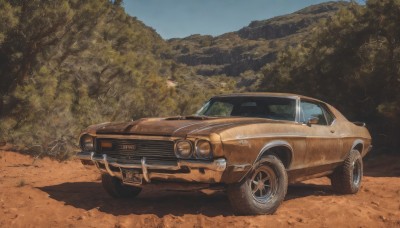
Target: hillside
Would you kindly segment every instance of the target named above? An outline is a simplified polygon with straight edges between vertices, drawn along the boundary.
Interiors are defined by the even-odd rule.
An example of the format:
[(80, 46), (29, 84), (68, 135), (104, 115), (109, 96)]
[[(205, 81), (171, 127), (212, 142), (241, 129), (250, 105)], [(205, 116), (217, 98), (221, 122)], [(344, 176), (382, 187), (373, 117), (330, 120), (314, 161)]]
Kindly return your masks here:
[(201, 79), (189, 68), (166, 57), (170, 47), (154, 30), (135, 18), (127, 15), (120, 1), (94, 0), (79, 2), (70, 0), (48, 1), (37, 0), (20, 2), (20, 1), (0, 1), (0, 17), (2, 22), (0, 28), (0, 142), (9, 142), (21, 149), (29, 150), (39, 154), (43, 153), (62, 158), (66, 153), (71, 153), (76, 144), (76, 138), (81, 130), (92, 124), (110, 121), (127, 121), (147, 116), (161, 116), (185, 114), (193, 114), (196, 110), (210, 95), (229, 91), (232, 86), (228, 78), (221, 87), (220, 78)]
[(258, 74), (261, 68), (266, 64), (275, 61), (278, 53), (286, 47), (290, 46), (294, 46), (306, 40), (314, 27), (318, 24), (321, 19), (326, 19), (332, 17), (339, 9), (348, 5), (346, 2), (329, 2), (311, 6), (290, 14), (277, 17), (266, 20), (252, 22), (247, 26), (235, 32), (228, 33), (215, 37), (210, 36), (194, 35), (181, 39), (171, 39), (167, 42), (172, 46), (174, 58), (177, 62), (186, 64), (194, 68), (198, 74), (206, 76), (217, 75), (239, 76), (247, 71), (246, 75), (253, 75)]
[(318, 98), (332, 104), (345, 114), (350, 120), (366, 122), (373, 137), (375, 151), (393, 151), (399, 146), (400, 108), (400, 67), (399, 63), (400, 55), (400, 3), (390, 0), (367, 0), (364, 5), (359, 5), (354, 2), (329, 2), (311, 6), (290, 14), (260, 21), (254, 21), (238, 31), (227, 33), (217, 37), (194, 35), (181, 39), (172, 39), (167, 41), (172, 48), (172, 56), (177, 62), (185, 64), (198, 74), (203, 76), (222, 75), (237, 80), (237, 91), (271, 91), (296, 93)]
[(217, 37), (194, 35), (181, 39), (164, 40), (152, 29), (134, 17), (127, 15), (120, 1), (92, 0), (82, 2), (71, 0), (43, 1), (39, 0), (25, 1), (0, 0), (0, 112), (0, 144), (7, 142), (14, 145), (20, 150), (27, 150), (35, 154), (45, 154), (62, 159), (68, 157), (76, 146), (76, 138), (81, 130), (91, 124), (110, 121), (124, 121), (144, 117), (193, 114), (200, 105), (212, 95), (223, 93), (247, 91), (274, 91), (298, 93), (318, 98), (332, 104), (352, 120), (366, 122), (373, 136), (375, 147), (382, 151), (392, 151), (399, 146), (400, 108), (399, 58), (400, 54), (400, 4), (391, 0), (378, 1), (370, 0), (361, 6), (355, 3), (329, 2), (311, 6), (293, 13), (266, 20), (252, 22), (238, 31), (227, 33)]

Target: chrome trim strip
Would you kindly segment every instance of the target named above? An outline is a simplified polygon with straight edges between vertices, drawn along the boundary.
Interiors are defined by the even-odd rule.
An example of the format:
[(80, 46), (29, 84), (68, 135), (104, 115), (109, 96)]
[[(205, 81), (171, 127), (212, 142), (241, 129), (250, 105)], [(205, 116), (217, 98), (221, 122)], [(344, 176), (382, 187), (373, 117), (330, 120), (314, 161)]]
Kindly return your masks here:
[(146, 159), (144, 156), (141, 160), (141, 164), (142, 172), (144, 178), (147, 183), (150, 183), (151, 181), (148, 175), (148, 173), (146, 163)]
[[(270, 142), (265, 145), (264, 146), (260, 151), (256, 159), (253, 164), (253, 165), (261, 158), (264, 153), (265, 152), (270, 149), (277, 146), (283, 146), (287, 147), (290, 151), (291, 155), (291, 158), (293, 158), (293, 150), (292, 146), (288, 142), (281, 140), (275, 140)], [(289, 166), (290, 168), (290, 163)]]
[(90, 160), (95, 163), (102, 163), (105, 165), (107, 172), (112, 172), (109, 166), (124, 168), (133, 168), (145, 170), (148, 174), (148, 169), (156, 169), (173, 170), (177, 170), (181, 169), (181, 167), (185, 166), (189, 168), (202, 168), (220, 172), (224, 171), (226, 169), (227, 165), (226, 159), (222, 158), (216, 159), (212, 161), (196, 160), (178, 160), (176, 166), (172, 165), (154, 164), (147, 164), (145, 158), (142, 157), (141, 164), (125, 164), (117, 162), (116, 159), (109, 158), (106, 154), (103, 154), (101, 158), (94, 156), (94, 152), (81, 152), (76, 155), (80, 160)]
[(186, 166), (190, 168), (203, 168), (221, 172), (225, 170), (227, 165), (226, 161), (224, 158), (220, 158), (211, 162), (199, 161), (194, 161), (182, 160), (178, 161), (178, 166)]
[(130, 135), (112, 134), (92, 134), (90, 135), (97, 138), (116, 139), (136, 139), (155, 140), (174, 141), (182, 138), (176, 137), (164, 136), (160, 136), (142, 135)]
[(103, 154), (103, 161), (106, 169), (110, 176), (115, 176), (113, 172), (111, 170), (108, 163), (107, 156), (106, 154)]
[[(109, 164), (116, 167), (122, 168), (133, 169), (131, 168), (138, 169), (143, 169), (142, 164), (123, 164), (116, 162), (109, 161)], [(159, 164), (155, 165), (145, 164), (147, 170), (148, 169), (157, 169), (174, 170), (178, 170), (181, 168), (176, 166), (162, 165), (163, 164), (157, 165)]]
[[(226, 168), (226, 160), (222, 158), (215, 160), (211, 162), (197, 161), (192, 161), (180, 160), (178, 161), (176, 166), (167, 165), (159, 164), (145, 164), (146, 171), (148, 172), (148, 169), (159, 169), (170, 170), (175, 171), (181, 169), (181, 167), (186, 166), (190, 168), (203, 168), (216, 171), (224, 171)], [(108, 158), (108, 164), (112, 166), (123, 168), (130, 168), (143, 169), (143, 168), (142, 164), (125, 164), (119, 163)]]
[(301, 123), (300, 120), (301, 113), (300, 102), (300, 98), (297, 97), (296, 100), (296, 108), (295, 113), (296, 111), (295, 122), (297, 123)]
[(93, 162), (93, 157), (95, 153), (93, 152), (80, 152), (76, 154), (76, 157), (81, 160), (92, 160)]
[(98, 162), (94, 161), (93, 159), (95, 152), (91, 152), (90, 155), (90, 159), (95, 165), (97, 169), (101, 172), (101, 170), (99, 166)]
[[(286, 134), (288, 135), (282, 134), (266, 134), (264, 135), (259, 135), (248, 137), (239, 137), (237, 138), (224, 140), (223, 142), (235, 141), (240, 140), (254, 139), (263, 138), (286, 138), (284, 139), (291, 138), (313, 138), (330, 139), (333, 137), (329, 136), (308, 136), (304, 134), (302, 135), (292, 135)], [(352, 138), (356, 139), (362, 139), (367, 140), (368, 138), (352, 136), (338, 136), (334, 138), (337, 139), (337, 138), (342, 139)]]
[(233, 172), (241, 172), (246, 171), (246, 170), (251, 168), (253, 166), (250, 164), (242, 164), (238, 165), (232, 165), (233, 169)]

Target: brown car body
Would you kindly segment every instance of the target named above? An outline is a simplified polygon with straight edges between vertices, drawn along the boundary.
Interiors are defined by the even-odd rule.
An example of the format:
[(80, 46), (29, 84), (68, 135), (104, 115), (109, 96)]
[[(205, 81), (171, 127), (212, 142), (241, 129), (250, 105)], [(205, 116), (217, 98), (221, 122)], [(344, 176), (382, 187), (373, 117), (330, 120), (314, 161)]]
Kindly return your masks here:
[[(95, 145), (93, 151), (85, 151), (78, 153), (78, 157), (86, 164), (94, 164), (102, 172), (121, 179), (124, 184), (130, 185), (141, 186), (154, 181), (159, 182), (210, 184), (218, 183), (227, 185), (240, 182), (249, 173), (256, 162), (266, 154), (273, 154), (281, 160), (286, 170), (289, 184), (311, 178), (329, 175), (342, 164), (352, 150), (357, 150), (364, 157), (371, 147), (371, 137), (364, 124), (349, 122), (340, 112), (330, 105), (312, 98), (293, 94), (271, 93), (244, 93), (218, 96), (215, 98), (232, 97), (273, 97), (294, 99), (296, 103), (296, 115), (294, 121), (280, 120), (252, 117), (214, 117), (192, 116), (184, 117), (180, 116), (164, 118), (148, 118), (122, 123), (106, 123), (92, 126), (83, 131), (81, 136), (90, 134), (94, 139)], [(194, 148), (197, 140), (208, 140), (211, 144), (213, 157), (209, 159), (198, 159), (194, 157), (187, 159), (175, 159), (163, 160), (163, 155), (158, 156), (150, 151), (148, 155), (143, 151), (139, 151), (141, 158), (128, 156), (135, 153), (135, 143), (159, 141), (175, 143), (180, 140), (189, 140)], [(300, 101), (305, 101), (317, 104), (326, 109), (334, 118), (331, 124), (323, 125), (300, 121)], [(102, 153), (99, 149), (99, 142), (104, 143), (100, 140), (106, 140), (104, 145), (112, 144), (118, 141), (129, 142), (128, 146), (118, 146), (125, 149), (122, 157), (120, 152), (116, 158), (113, 153)], [(139, 177), (134, 181), (129, 181), (124, 172), (133, 171), (133, 175)]]

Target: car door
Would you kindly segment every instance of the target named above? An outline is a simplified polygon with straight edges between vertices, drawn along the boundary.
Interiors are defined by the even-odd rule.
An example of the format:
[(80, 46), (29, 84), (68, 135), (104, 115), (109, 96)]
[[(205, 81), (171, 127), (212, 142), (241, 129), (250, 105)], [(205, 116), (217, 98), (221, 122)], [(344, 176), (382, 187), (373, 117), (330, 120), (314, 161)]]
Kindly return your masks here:
[[(305, 163), (308, 168), (307, 173), (311, 175), (315, 173), (320, 173), (326, 171), (331, 170), (339, 160), (341, 148), (341, 142), (335, 120), (334, 116), (324, 104), (319, 102), (306, 100), (302, 99), (300, 102), (300, 120), (303, 124), (306, 142), (306, 152)], [(309, 119), (317, 117), (318, 119), (317, 123), (312, 124), (308, 124)]]

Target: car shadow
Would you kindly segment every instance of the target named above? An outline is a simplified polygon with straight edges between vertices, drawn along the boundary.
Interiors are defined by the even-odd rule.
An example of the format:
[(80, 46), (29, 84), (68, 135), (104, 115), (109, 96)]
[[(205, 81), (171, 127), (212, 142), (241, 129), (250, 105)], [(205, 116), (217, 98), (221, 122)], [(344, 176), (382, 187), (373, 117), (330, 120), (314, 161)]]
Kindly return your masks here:
[(289, 186), (287, 194), (284, 201), (289, 200), (295, 199), (297, 198), (301, 198), (309, 196), (328, 196), (337, 194), (332, 190), (332, 189), (330, 185), (318, 185), (314, 184), (296, 183), (298, 184), (291, 185)]
[[(70, 182), (51, 186), (37, 187), (42, 191), (47, 193), (52, 199), (63, 202), (67, 205), (87, 210), (97, 208), (99, 211), (114, 215), (145, 214), (153, 214), (161, 218), (165, 215), (171, 214), (177, 216), (181, 216), (185, 214), (203, 214), (210, 217), (221, 216), (228, 216), (233, 214), (227, 195), (222, 192), (217, 192), (209, 195), (199, 192), (181, 192), (151, 189), (146, 189), (137, 197), (133, 199), (116, 199), (109, 196), (102, 188), (101, 183), (95, 182)], [(289, 187), (285, 200), (290, 200), (315, 195), (332, 195), (333, 193), (329, 186), (308, 184), (297, 184)]]
[(47, 193), (52, 198), (58, 201), (65, 202), (66, 205), (70, 205), (74, 207), (89, 210), (96, 208), (100, 211), (115, 215), (142, 214), (153, 214), (159, 217), (169, 214), (180, 216), (186, 214), (204, 214), (209, 216), (224, 215), (228, 215), (232, 214), (227, 197), (224, 193), (208, 195), (198, 192), (187, 192), (165, 191), (167, 190), (158, 191), (154, 189), (144, 189), (137, 198), (129, 199), (115, 199), (108, 195), (103, 189), (101, 183), (95, 182), (70, 182), (51, 186), (39, 187), (39, 189)]

